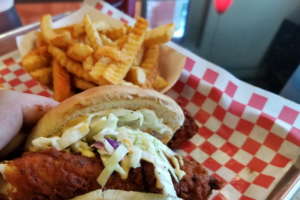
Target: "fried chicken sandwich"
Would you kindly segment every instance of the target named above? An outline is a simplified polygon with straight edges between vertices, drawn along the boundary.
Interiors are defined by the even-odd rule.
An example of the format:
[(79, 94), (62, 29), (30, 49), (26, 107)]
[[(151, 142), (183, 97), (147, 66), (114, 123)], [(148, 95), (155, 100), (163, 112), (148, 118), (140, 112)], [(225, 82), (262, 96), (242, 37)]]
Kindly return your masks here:
[(0, 171), (2, 178), (0, 185), (0, 200), (84, 200), (199, 200), (207, 199), (213, 189), (218, 189), (219, 185), (217, 181), (208, 175), (206, 171), (195, 161), (183, 158), (168, 147), (167, 144), (172, 138), (178, 129), (183, 126), (185, 118), (182, 109), (170, 98), (152, 90), (121, 86), (103, 86), (85, 91), (68, 99), (44, 115), (29, 136), (26, 145), (27, 151), (20, 157), (10, 161), (6, 161), (0, 164)]

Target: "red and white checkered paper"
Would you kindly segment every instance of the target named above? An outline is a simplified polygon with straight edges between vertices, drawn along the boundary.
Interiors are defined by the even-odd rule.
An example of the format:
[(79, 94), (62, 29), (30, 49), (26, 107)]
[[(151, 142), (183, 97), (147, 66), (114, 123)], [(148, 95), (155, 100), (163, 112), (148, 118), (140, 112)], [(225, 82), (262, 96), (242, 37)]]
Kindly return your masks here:
[[(226, 199), (231, 200), (240, 199), (244, 200), (265, 199), (279, 181), (292, 165), (300, 154), (300, 105), (263, 90), (250, 85), (239, 80), (224, 70), (213, 64), (172, 43), (167, 44), (188, 57), (185, 66), (179, 81), (167, 94), (175, 99), (192, 114), (200, 126), (198, 134), (184, 144), (179, 152), (185, 156), (189, 156), (202, 163), (209, 172), (225, 183), (223, 188), (212, 195), (211, 199), (216, 200)], [(51, 91), (42, 86), (31, 78), (18, 64), (19, 58), (18, 52), (13, 52), (0, 58), (0, 82), (4, 87), (26, 92), (47, 96), (51, 96)], [(132, 19), (104, 2), (93, 0), (87, 0), (86, 3), (105, 13), (126, 23), (133, 23)]]

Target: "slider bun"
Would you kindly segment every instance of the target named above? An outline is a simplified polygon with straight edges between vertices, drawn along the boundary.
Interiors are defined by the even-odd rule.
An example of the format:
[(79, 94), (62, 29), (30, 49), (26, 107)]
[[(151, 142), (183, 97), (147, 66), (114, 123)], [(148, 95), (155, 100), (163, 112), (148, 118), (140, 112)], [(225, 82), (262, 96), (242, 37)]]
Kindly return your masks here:
[(146, 193), (140, 192), (127, 191), (119, 190), (107, 190), (101, 191), (103, 190), (99, 189), (74, 198), (70, 200), (121, 200), (119, 199), (126, 200), (182, 200), (181, 198), (168, 196), (161, 194)]
[(102, 86), (93, 88), (73, 96), (54, 108), (44, 115), (33, 130), (33, 131), (29, 136), (27, 142), (27, 147), (30, 150), (31, 141), (36, 138), (41, 137), (49, 137), (61, 134), (61, 131), (66, 123), (71, 120), (75, 119), (80, 116), (95, 112), (103, 111), (113, 109), (117, 109), (124, 108), (122, 109), (136, 110), (146, 108), (154, 111), (158, 117), (163, 119), (164, 123), (174, 132), (170, 134), (156, 135), (162, 142), (167, 143), (173, 136), (176, 130), (181, 127), (184, 121), (184, 115), (182, 110), (176, 102), (171, 98), (153, 90), (147, 89), (143, 89), (135, 87), (110, 85), (112, 86)]

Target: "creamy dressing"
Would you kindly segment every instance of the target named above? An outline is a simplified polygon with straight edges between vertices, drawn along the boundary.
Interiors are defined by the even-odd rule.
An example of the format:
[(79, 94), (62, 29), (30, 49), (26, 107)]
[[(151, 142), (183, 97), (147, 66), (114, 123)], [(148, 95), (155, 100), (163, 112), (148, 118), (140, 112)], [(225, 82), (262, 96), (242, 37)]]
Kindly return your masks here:
[(173, 179), (178, 182), (186, 173), (180, 169), (183, 164), (182, 158), (176, 154), (158, 139), (148, 133), (165, 134), (169, 134), (172, 132), (170, 128), (164, 124), (162, 119), (159, 119), (153, 111), (146, 109), (135, 111), (123, 109), (117, 109), (91, 114), (84, 118), (76, 124), (65, 129), (61, 137), (56, 137), (47, 138), (41, 137), (33, 140), (32, 144), (38, 149), (43, 149), (53, 147), (59, 150), (63, 150), (69, 148), (76, 152), (80, 152), (83, 156), (91, 157), (95, 156), (91, 146), (96, 148), (104, 165), (104, 168), (97, 180), (100, 185), (104, 187), (111, 175), (115, 172), (119, 173), (122, 179), (127, 179), (131, 168), (137, 168), (141, 166), (141, 161), (143, 160), (153, 164), (154, 168), (154, 172), (156, 179), (156, 186), (162, 190), (165, 195), (177, 196), (172, 180)]
[(93, 151), (92, 152), (92, 148), (85, 142), (79, 141), (71, 145), (71, 149), (76, 152), (80, 153), (84, 156), (92, 158), (93, 157), (95, 157), (95, 155)]

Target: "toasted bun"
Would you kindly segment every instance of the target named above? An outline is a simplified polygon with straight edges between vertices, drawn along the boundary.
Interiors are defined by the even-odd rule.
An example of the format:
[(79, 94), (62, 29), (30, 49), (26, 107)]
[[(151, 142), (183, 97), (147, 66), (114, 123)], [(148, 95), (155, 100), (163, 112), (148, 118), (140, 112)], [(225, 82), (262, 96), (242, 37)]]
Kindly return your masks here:
[(172, 137), (176, 130), (181, 127), (184, 121), (184, 115), (182, 110), (176, 102), (170, 98), (160, 93), (153, 90), (134, 87), (122, 86), (100, 86), (85, 91), (66, 100), (59, 105), (48, 112), (43, 117), (38, 123), (29, 137), (27, 141), (27, 147), (30, 151), (30, 145), (32, 140), (38, 137), (50, 137), (60, 133), (65, 124), (69, 121), (86, 114), (113, 109), (123, 108), (125, 109), (136, 110), (146, 108), (154, 111), (158, 117), (163, 119), (165, 124), (170, 127), (173, 132), (173, 134), (155, 135), (166, 144)]
[(119, 199), (126, 200), (181, 200), (181, 198), (168, 196), (161, 194), (146, 193), (129, 191), (117, 190), (107, 190), (103, 191), (99, 189), (74, 198), (70, 200), (121, 200)]

